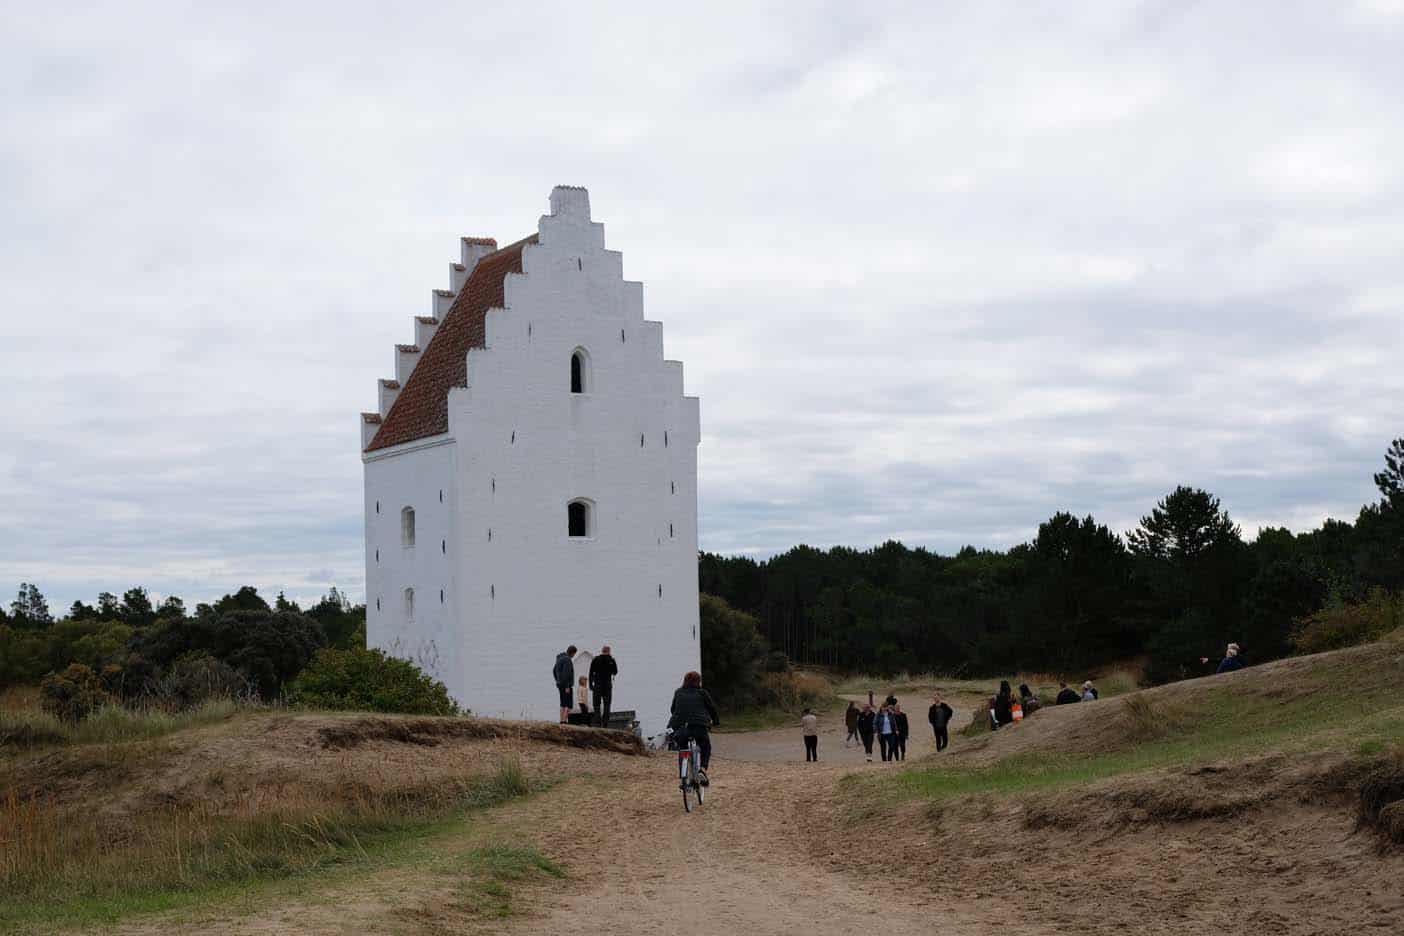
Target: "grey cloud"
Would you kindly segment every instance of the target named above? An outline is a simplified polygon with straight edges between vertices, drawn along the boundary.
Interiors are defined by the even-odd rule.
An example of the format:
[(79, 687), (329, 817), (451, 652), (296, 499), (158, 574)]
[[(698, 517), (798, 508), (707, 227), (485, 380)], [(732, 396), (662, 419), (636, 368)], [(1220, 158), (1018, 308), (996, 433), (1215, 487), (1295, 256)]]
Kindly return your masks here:
[(585, 184), (630, 277), (644, 280), (647, 315), (664, 321), (668, 355), (685, 361), (688, 392), (702, 396), (701, 545), (764, 555), (798, 543), (870, 545), (892, 536), (943, 549), (1015, 544), (1061, 508), (1125, 529), (1178, 482), (1212, 489), (1247, 527), (1354, 517), (1400, 424), (1404, 224), (1403, 133), (1395, 98), (1404, 77), (1404, 19), (1376, 5), (1201, 4), (990, 4), (966, 8), (822, 6), (772, 13), (749, 6), (639, 15), (572, 6), (394, 11), (359, 3), (265, 11), (155, 6), (149, 15), (27, 7), (0, 39), (0, 79), (16, 91), (0, 101), (0, 360), (10, 392), (0, 420), (0, 583), (36, 580), (57, 605), (136, 583), (203, 601), (247, 582), (312, 601), (331, 583), (360, 598), (362, 566), (356, 420), (445, 273), (462, 233), (513, 239), (531, 231), (553, 183)]

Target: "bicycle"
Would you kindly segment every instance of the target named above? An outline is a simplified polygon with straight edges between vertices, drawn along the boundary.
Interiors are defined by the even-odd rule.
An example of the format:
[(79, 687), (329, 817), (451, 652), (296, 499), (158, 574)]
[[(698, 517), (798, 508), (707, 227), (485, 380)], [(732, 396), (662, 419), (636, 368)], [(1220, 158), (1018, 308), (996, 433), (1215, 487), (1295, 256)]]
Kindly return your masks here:
[(676, 733), (670, 728), (665, 734), (666, 742), (669, 749), (677, 751), (679, 784), (685, 812), (692, 812), (692, 804), (689, 798), (689, 792), (695, 794), (696, 803), (700, 807), (704, 801), (704, 787), (699, 776), (700, 766), (700, 750), (695, 739), (688, 733), (686, 737), (686, 746), (682, 745)]

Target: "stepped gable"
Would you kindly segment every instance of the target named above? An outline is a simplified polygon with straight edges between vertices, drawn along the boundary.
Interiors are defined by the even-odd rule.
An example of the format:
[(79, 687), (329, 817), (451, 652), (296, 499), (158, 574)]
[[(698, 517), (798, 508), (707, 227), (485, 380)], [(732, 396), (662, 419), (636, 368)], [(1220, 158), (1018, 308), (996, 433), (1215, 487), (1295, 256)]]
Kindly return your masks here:
[(447, 398), (451, 387), (467, 387), (467, 357), (469, 349), (485, 347), (485, 322), (488, 309), (504, 307), (504, 279), (509, 274), (522, 272), (521, 255), (524, 246), (537, 241), (535, 234), (481, 258), (452, 304), (366, 450), (373, 451), (448, 432)]

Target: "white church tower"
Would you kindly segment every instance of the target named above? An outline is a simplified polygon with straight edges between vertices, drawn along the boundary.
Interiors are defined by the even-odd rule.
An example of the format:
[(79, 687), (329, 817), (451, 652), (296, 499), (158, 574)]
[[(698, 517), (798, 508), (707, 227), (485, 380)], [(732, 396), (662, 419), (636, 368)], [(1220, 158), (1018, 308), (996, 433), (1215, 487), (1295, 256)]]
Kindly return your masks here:
[[(492, 239), (462, 238), (460, 262), (450, 264), (450, 289), (433, 291), (432, 315), (415, 318), (413, 343), (395, 346), (394, 378), (379, 380), (379, 412), (362, 414), (368, 644), (414, 661), (445, 684), (458, 703), (484, 716), (557, 720), (559, 708), (550, 671), (556, 655), (571, 643), (592, 654), (608, 643), (619, 664), (612, 708), (636, 710), (646, 734), (662, 730), (673, 691), (687, 670), (699, 669), (697, 498), (698, 399), (684, 395), (682, 363), (664, 360), (661, 324), (643, 318), (642, 283), (623, 280), (621, 253), (605, 249), (603, 225), (592, 221), (584, 188), (556, 187), (535, 234), (500, 249)], [(587, 661), (577, 656), (577, 677), (586, 674)]]

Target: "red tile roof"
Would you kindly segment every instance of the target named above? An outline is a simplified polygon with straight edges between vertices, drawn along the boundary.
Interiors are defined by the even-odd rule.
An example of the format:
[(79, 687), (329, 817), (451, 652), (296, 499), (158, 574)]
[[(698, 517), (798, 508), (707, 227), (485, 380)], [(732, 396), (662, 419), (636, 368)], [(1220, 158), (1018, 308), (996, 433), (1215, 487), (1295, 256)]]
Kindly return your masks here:
[(521, 272), (521, 251), (526, 244), (536, 242), (536, 234), (480, 258), (446, 314), (366, 451), (373, 451), (448, 432), (447, 398), (451, 388), (467, 386), (467, 355), (470, 348), (485, 346), (485, 325), (487, 310), (504, 306), (504, 283), (506, 275)]

